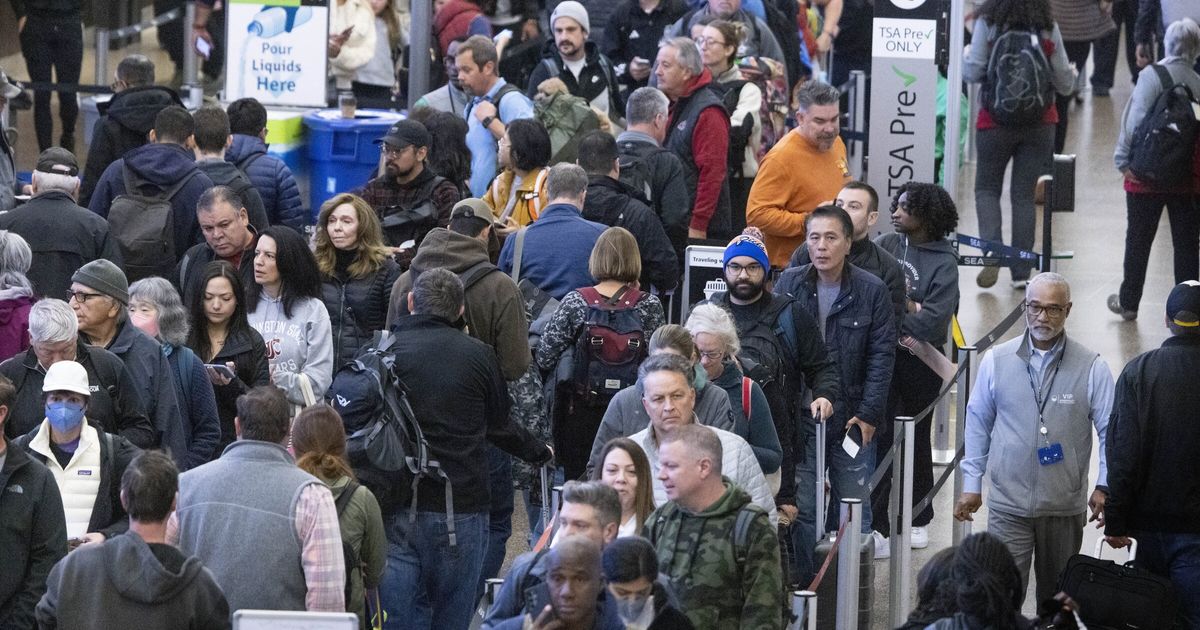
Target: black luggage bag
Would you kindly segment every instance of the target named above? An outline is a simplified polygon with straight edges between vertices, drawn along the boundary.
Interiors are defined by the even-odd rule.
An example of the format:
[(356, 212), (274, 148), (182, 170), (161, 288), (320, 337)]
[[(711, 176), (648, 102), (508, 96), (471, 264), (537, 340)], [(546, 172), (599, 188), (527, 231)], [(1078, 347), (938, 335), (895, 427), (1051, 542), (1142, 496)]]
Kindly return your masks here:
[(1059, 580), (1059, 591), (1066, 593), (1080, 605), (1079, 614), (1090, 630), (1172, 629), (1176, 627), (1177, 607), (1170, 580), (1133, 566), (1137, 548), (1136, 540), (1131, 540), (1129, 560), (1123, 564), (1100, 558), (1105, 539), (1101, 538), (1097, 542), (1094, 557), (1078, 554), (1070, 558)]

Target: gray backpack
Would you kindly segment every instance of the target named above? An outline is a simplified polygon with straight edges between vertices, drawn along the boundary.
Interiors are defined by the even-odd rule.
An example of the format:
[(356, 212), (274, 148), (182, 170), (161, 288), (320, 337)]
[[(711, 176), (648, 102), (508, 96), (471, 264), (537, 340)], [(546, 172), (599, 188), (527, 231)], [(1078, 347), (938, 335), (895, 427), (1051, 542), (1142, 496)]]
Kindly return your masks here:
[(123, 178), (126, 192), (114, 198), (107, 217), (111, 236), (117, 241), (124, 263), (124, 269), (130, 283), (151, 276), (169, 277), (174, 269), (177, 258), (174, 236), (174, 218), (171, 200), (200, 171), (194, 170), (180, 179), (177, 183), (155, 195), (143, 195), (138, 185), (144, 184), (127, 166), (123, 166)]

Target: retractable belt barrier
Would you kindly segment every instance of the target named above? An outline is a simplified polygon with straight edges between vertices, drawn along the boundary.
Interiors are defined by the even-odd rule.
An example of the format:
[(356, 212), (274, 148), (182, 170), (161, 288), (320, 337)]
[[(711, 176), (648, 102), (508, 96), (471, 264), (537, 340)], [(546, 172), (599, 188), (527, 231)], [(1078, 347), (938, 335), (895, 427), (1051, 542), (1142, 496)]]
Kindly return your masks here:
[[(1008, 330), (1023, 314), (1025, 306), (1023, 302), (1015, 308), (996, 326), (983, 336), (975, 346), (977, 352), (981, 354), (1005, 334)], [(926, 421), (931, 415), (939, 402), (948, 395), (967, 366), (965, 362), (958, 367), (953, 378), (949, 379), (940, 391), (936, 399), (918, 414), (914, 415), (914, 423), (920, 423)], [(890, 469), (895, 452), (894, 445), (879, 463), (876, 470), (869, 483), (868, 489), (872, 492), (885, 474)], [(921, 500), (920, 505), (927, 506), (934, 496), (944, 483), (945, 473), (940, 483), (935, 485), (931, 493)], [(947, 467), (947, 471), (953, 471), (963, 456), (961, 449), (952, 463)], [(919, 513), (920, 509), (913, 512)]]

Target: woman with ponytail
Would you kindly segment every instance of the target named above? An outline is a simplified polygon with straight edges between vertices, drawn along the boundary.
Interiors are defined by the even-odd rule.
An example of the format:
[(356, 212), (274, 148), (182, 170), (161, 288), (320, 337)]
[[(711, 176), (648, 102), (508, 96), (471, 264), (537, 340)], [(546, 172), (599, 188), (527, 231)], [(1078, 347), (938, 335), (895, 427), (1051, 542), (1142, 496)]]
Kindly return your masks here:
[(360, 618), (360, 628), (372, 628), (367, 606), (367, 593), (378, 588), (386, 565), (387, 547), (380, 507), (372, 492), (356, 481), (346, 456), (345, 431), (339, 414), (330, 406), (319, 404), (304, 409), (295, 419), (292, 429), (292, 440), (298, 467), (318, 478), (329, 486), (337, 507), (340, 528), (344, 547), (348, 547), (356, 564), (348, 557), (346, 566), (350, 588), (346, 603), (347, 612), (355, 613)]

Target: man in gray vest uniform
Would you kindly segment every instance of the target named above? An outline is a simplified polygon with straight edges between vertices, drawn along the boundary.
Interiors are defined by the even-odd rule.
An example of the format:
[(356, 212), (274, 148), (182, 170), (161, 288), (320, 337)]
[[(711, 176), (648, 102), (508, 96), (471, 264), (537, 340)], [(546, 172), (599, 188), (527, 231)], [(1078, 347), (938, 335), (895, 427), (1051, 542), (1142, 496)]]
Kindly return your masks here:
[[(954, 508), (955, 519), (969, 521), (981, 505), (983, 471), (988, 470), (992, 487), (989, 499), (988, 531), (1004, 541), (1014, 556), (1022, 577), (1022, 594), (1027, 588), (1031, 558), (1034, 562), (1037, 602), (1054, 597), (1057, 580), (1069, 558), (1080, 550), (1087, 506), (1091, 508), (1091, 519), (1103, 524), (1103, 509), (1107, 497), (1105, 439), (1115, 385), (1109, 367), (1098, 354), (1066, 336), (1064, 329), (1071, 307), (1069, 283), (1059, 274), (1043, 273), (1030, 280), (1026, 290), (1026, 334), (999, 345), (983, 355), (968, 407), (963, 463), (964, 489)], [(1093, 426), (1099, 438), (1099, 476), (1089, 499), (1087, 485)]]
[(345, 612), (345, 566), (337, 513), (329, 488), (315, 477), (297, 468), (286, 448), (291, 409), (282, 391), (273, 386), (260, 386), (239, 397), (235, 424), (238, 440), (227, 447), (220, 458), (180, 475), (177, 507), (168, 524), (167, 540), (188, 556), (199, 557), (225, 593), (231, 613), (244, 609)]

